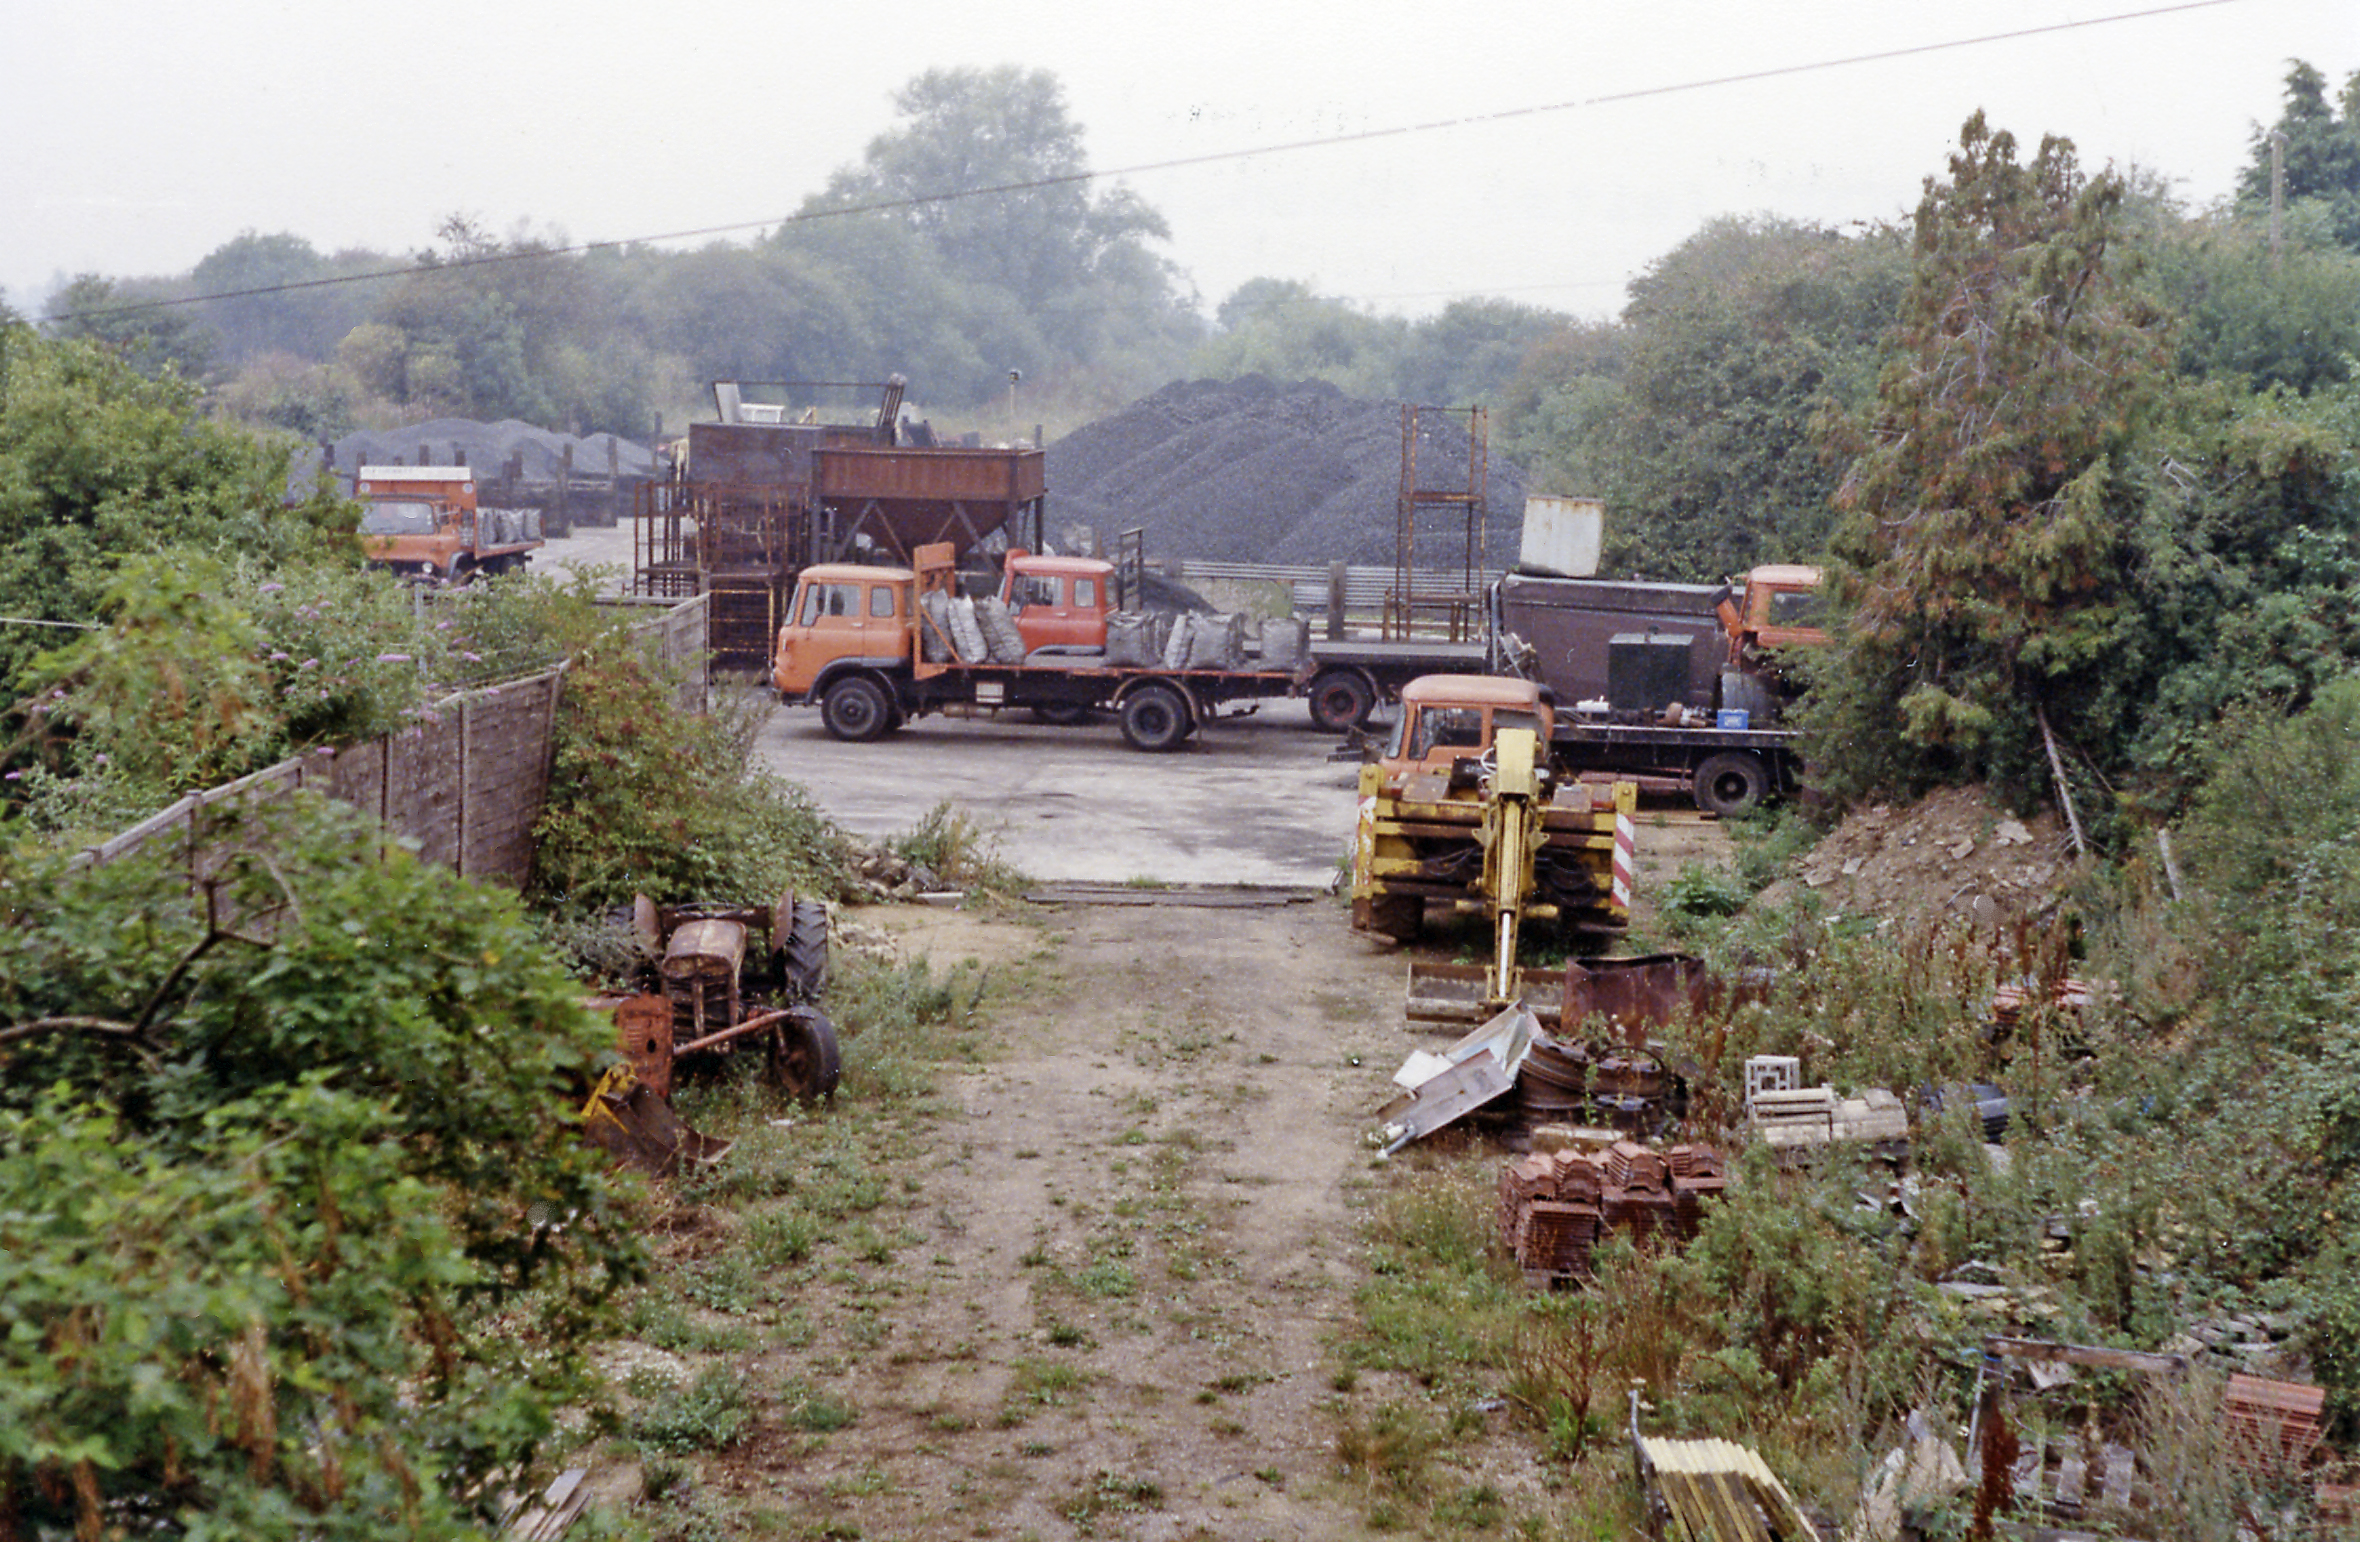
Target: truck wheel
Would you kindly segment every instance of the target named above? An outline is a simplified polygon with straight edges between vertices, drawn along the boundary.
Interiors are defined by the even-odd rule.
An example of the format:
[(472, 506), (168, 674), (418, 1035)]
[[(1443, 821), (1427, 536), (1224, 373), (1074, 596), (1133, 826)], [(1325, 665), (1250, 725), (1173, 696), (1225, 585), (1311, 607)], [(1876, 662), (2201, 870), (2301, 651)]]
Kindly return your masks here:
[(882, 686), (867, 676), (851, 675), (839, 679), (828, 688), (822, 700), (823, 725), (831, 736), (846, 742), (870, 742), (890, 731), (895, 714), (893, 703)]
[(1075, 726), (1088, 722), (1092, 716), (1092, 709), (1083, 704), (1066, 702), (1036, 704), (1030, 709), (1033, 716), (1040, 722), (1057, 726)]
[(1152, 683), (1140, 687), (1126, 697), (1120, 709), (1120, 728), (1127, 742), (1138, 751), (1161, 752), (1177, 749), (1186, 740), (1194, 727), (1189, 707), (1181, 692), (1168, 684)]
[(1311, 716), (1318, 727), (1327, 732), (1343, 733), (1364, 723), (1374, 706), (1374, 694), (1366, 680), (1355, 671), (1336, 670), (1321, 674), (1312, 682), (1308, 697)]
[(1694, 799), (1700, 810), (1720, 818), (1738, 818), (1759, 806), (1768, 792), (1768, 776), (1761, 758), (1748, 752), (1721, 752), (1706, 758), (1696, 769), (1693, 788)]

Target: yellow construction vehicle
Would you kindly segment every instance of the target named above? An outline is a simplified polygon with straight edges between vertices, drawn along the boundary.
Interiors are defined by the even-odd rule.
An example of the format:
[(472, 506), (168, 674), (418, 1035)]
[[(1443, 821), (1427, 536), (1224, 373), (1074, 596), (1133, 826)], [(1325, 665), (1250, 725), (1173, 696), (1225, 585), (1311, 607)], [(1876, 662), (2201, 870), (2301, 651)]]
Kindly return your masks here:
[(1483, 965), (1415, 964), (1411, 970), (1408, 1011), (1413, 1020), (1450, 1024), (1480, 1022), (1521, 1001), (1554, 1020), (1567, 985), (1564, 971), (1526, 969), (1518, 963), (1519, 934), (1526, 920), (1555, 921), (1579, 938), (1604, 939), (1628, 929), (1636, 788), (1632, 783), (1591, 784), (1558, 779), (1546, 759), (1552, 712), (1540, 688), (1528, 681), (1471, 676), (1428, 676), (1403, 687), (1401, 720), (1385, 756), (1362, 767), (1352, 895), (1354, 927), (1405, 941), (1419, 934), (1429, 902), (1487, 918), (1487, 957)]

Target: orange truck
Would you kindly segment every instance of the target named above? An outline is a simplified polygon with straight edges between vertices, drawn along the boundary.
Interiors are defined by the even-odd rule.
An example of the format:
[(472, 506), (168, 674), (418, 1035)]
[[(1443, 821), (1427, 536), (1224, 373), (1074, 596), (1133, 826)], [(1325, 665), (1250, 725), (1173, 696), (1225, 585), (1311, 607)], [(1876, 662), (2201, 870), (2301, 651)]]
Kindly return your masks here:
[(354, 495), (364, 509), (358, 532), (367, 562), (424, 583), (463, 584), (479, 574), (495, 575), (523, 569), (531, 552), (541, 546), (538, 511), (479, 508), (472, 474), (465, 466), (362, 466), (357, 473)]
[[(1138, 640), (1149, 618), (1117, 605), (1115, 568), (1102, 560), (1009, 552), (997, 595), (980, 602), (963, 598), (950, 544), (916, 547), (913, 568), (826, 562), (803, 569), (774, 653), (772, 681), (784, 705), (817, 705), (826, 732), (849, 743), (875, 740), (928, 712), (963, 715), (1023, 708), (1044, 722), (1071, 726), (1102, 712), (1114, 714), (1126, 742), (1143, 751), (1177, 750), (1227, 706), (1298, 694), (1309, 674), (1308, 653), (1291, 665), (1243, 655), (1235, 633), (1201, 647)], [(1210, 618), (1183, 617), (1175, 625), (1195, 628), (1200, 642), (1215, 628)]]

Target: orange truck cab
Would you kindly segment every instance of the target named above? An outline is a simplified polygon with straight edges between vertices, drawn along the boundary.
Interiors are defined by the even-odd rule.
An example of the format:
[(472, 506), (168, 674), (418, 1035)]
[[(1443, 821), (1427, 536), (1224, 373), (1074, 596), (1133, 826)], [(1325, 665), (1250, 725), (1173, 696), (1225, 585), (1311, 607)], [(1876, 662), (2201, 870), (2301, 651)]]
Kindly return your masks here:
[(1731, 639), (1731, 664), (1743, 667), (1755, 652), (1786, 647), (1824, 645), (1829, 638), (1821, 622), (1824, 614), (1823, 573), (1818, 567), (1798, 564), (1767, 564), (1750, 569), (1737, 600), (1723, 602), (1722, 619)]
[(1433, 675), (1416, 678), (1400, 690), (1401, 714), (1379, 763), (1387, 787), (1397, 789), (1412, 776), (1437, 773), (1447, 776), (1456, 764), (1487, 752), (1501, 729), (1521, 728), (1533, 731), (1544, 751), (1553, 738), (1553, 710), (1541, 686), (1529, 680), (1490, 676)]
[(461, 582), (480, 572), (495, 574), (524, 566), (529, 552), (542, 544), (538, 538), (526, 539), (524, 517), (520, 512), (479, 510), (474, 480), (467, 468), (447, 466), (362, 466), (357, 472), (354, 495), (364, 508), (358, 531), (366, 561), (425, 582)]

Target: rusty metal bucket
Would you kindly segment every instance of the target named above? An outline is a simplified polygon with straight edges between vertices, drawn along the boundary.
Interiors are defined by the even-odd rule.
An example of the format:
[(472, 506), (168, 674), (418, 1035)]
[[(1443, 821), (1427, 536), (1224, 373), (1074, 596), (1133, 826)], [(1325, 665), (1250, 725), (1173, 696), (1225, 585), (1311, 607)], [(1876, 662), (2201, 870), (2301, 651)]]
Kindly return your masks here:
[(669, 1102), (636, 1076), (628, 1063), (619, 1063), (607, 1070), (581, 1111), (585, 1136), (624, 1164), (659, 1177), (669, 1177), (684, 1166), (694, 1167), (716, 1162), (734, 1143), (705, 1135), (682, 1124)]

